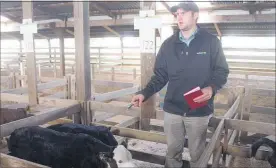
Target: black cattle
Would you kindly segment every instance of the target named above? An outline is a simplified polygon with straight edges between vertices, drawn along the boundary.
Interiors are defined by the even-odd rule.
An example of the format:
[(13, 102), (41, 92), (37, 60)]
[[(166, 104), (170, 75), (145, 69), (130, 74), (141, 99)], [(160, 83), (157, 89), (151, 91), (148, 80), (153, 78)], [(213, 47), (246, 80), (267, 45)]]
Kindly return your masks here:
[(82, 133), (87, 134), (101, 141), (106, 144), (115, 148), (118, 144), (115, 138), (111, 132), (110, 133), (110, 128), (108, 128), (103, 126), (99, 126), (89, 125), (91, 126), (81, 124), (69, 123), (65, 123), (63, 124), (58, 124), (47, 127), (49, 129), (50, 129), (61, 132), (79, 134), (77, 133)]
[(112, 160), (113, 156), (113, 147), (107, 145), (89, 135), (80, 133), (78, 134), (66, 133), (60, 132), (53, 130), (36, 126), (26, 127), (17, 129), (11, 133), (11, 135), (8, 141), (8, 148), (10, 152), (10, 155), (23, 159), (41, 164), (55, 168), (107, 168), (107, 163), (103, 160)]
[(251, 157), (255, 157), (256, 153), (260, 146), (265, 145), (270, 147), (271, 149), (272, 147), (273, 152), (272, 156), (270, 156), (268, 157), (268, 161), (272, 168), (276, 168), (276, 142), (273, 141), (269, 139), (264, 137), (265, 138), (261, 138), (252, 144), (251, 149), (252, 150)]

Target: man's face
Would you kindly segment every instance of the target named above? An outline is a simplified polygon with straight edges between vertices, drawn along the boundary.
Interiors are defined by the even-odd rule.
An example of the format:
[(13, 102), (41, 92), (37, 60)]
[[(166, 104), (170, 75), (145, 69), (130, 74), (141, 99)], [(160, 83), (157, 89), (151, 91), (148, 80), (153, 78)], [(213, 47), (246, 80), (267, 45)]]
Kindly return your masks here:
[(190, 30), (195, 23), (196, 25), (196, 20), (198, 16), (198, 13), (194, 13), (191, 11), (185, 11), (181, 8), (179, 9), (175, 12), (175, 17), (178, 24), (179, 29), (185, 31)]

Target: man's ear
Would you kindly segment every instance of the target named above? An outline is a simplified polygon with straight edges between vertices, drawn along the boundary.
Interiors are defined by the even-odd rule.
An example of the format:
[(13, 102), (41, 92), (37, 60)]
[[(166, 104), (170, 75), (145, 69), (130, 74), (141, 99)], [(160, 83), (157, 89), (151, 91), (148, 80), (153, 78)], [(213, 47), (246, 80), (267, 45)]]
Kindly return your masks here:
[(197, 12), (193, 12), (193, 16), (197, 23), (199, 17), (199, 13)]

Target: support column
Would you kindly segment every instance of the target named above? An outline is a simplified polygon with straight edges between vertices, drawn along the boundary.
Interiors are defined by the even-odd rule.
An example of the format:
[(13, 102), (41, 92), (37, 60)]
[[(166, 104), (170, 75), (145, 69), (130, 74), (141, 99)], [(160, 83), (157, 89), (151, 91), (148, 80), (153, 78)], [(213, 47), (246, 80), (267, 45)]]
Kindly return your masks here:
[(51, 62), (51, 41), (50, 40), (52, 39), (48, 38), (47, 41), (48, 41), (48, 45), (49, 59), (50, 64)]
[(58, 28), (56, 31), (57, 36), (58, 34), (59, 39), (59, 43), (60, 49), (59, 47), (60, 53), (60, 66), (59, 77), (64, 77), (65, 75), (65, 61), (64, 46), (64, 35), (65, 29), (63, 28)]
[[(156, 55), (156, 36), (155, 32), (157, 27), (153, 27), (156, 26), (149, 23), (152, 16), (153, 18), (155, 14), (155, 2), (140, 2), (141, 11), (140, 12), (140, 18), (144, 18), (138, 22), (140, 23), (134, 27), (139, 27), (140, 42), (141, 64), (141, 88), (143, 88), (147, 85), (153, 74), (153, 68), (155, 63)], [(155, 107), (156, 105), (156, 99), (155, 95), (151, 96), (145, 103), (144, 102), (141, 108), (140, 125), (140, 129), (147, 131), (151, 130), (150, 129), (150, 119), (152, 118), (156, 118), (156, 111)], [(147, 18), (149, 19), (144, 19)]]
[[(73, 2), (74, 6), (74, 18), (75, 46), (76, 52), (75, 50), (76, 56), (76, 88), (77, 100), (86, 101), (91, 99), (91, 78), (90, 55), (90, 37), (89, 14), (89, 2), (81, 1), (76, 1), (78, 2)], [(90, 109), (89, 106), (90, 105), (85, 102), (82, 107), (81, 118), (82, 124), (86, 124), (90, 123), (94, 113), (90, 113)]]
[(27, 73), (28, 89), (29, 103), (30, 105), (34, 105), (38, 104), (37, 89), (36, 62), (35, 58), (34, 45), (33, 33), (37, 33), (37, 28), (36, 24), (33, 24), (33, 2), (31, 1), (22, 1), (23, 20), (23, 24), (21, 27), (20, 33), (23, 34), (24, 46), (26, 54)]

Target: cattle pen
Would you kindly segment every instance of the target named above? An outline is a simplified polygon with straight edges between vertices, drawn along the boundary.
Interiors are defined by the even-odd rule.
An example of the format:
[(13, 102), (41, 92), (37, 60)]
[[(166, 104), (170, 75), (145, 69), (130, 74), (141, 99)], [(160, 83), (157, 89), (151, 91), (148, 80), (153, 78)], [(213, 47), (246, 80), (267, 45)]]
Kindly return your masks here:
[[(19, 48), (9, 47), (1, 49), (1, 108), (0, 137), (2, 141), (0, 145), (0, 167), (6, 168), (10, 167), (43, 168), (47, 166), (32, 162), (8, 155), (6, 140), (15, 129), (27, 126), (45, 126), (60, 123), (78, 123), (86, 125), (100, 125), (110, 127), (118, 143), (126, 142), (134, 160), (139, 161), (141, 167), (162, 167), (165, 161), (166, 139), (164, 132), (164, 112), (162, 108), (163, 97), (161, 92), (166, 92), (166, 87), (146, 101), (141, 108), (133, 107), (128, 109), (131, 98), (135, 93), (145, 86), (151, 77), (156, 55), (161, 43), (168, 35), (162, 31), (169, 27), (173, 31), (178, 28), (169, 9), (172, 1), (110, 1), (63, 1), (44, 2), (36, 1), (8, 2), (1, 2), (1, 15), (9, 20), (1, 25), (1, 45), (3, 40), (14, 40), (19, 42)], [(200, 17), (198, 24), (222, 40), (232, 35), (243, 38), (252, 37), (274, 37), (274, 44), (266, 48), (266, 44), (259, 44), (265, 47), (224, 47), (225, 55), (230, 68), (230, 72), (227, 83), (217, 94), (215, 98), (215, 111), (208, 124), (206, 147), (196, 164), (199, 168), (212, 167), (254, 167), (250, 165), (242, 165), (237, 164), (238, 159), (251, 159), (251, 144), (261, 137), (276, 136), (275, 121), (275, 9), (276, 3), (272, 1), (258, 2), (236, 1), (206, 1), (210, 6), (200, 6), (200, 11), (204, 17)], [(94, 42), (90, 39), (104, 37), (113, 37), (118, 39), (119, 43), (117, 47), (103, 46), (90, 46)], [(261, 162), (264, 168), (267, 164), (267, 159), (274, 152), (267, 148), (260, 148), (254, 159)], [(187, 165), (190, 159), (186, 141), (184, 146), (183, 161)], [(133, 41), (123, 40), (128, 36), (138, 38), (138, 46), (127, 45)], [(37, 40), (45, 40), (49, 47), (37, 47)], [(68, 45), (66, 39), (70, 39), (74, 41), (73, 47)], [(52, 46), (52, 39), (56, 39), (58, 46)], [(152, 45), (144, 46), (145, 42)]]

